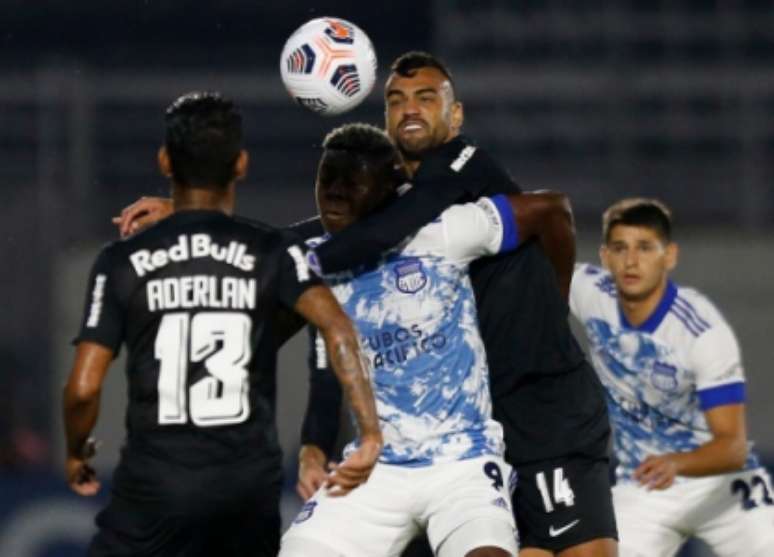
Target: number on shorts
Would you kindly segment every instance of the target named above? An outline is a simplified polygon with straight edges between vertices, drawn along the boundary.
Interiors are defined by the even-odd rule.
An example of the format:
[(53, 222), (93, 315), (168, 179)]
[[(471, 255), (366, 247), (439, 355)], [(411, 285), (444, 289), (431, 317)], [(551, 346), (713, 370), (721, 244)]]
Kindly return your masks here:
[(496, 491), (503, 487), (504, 483), (502, 472), (500, 468), (497, 463), (489, 461), (485, 464), (483, 468), (484, 474), (489, 478), (493, 480), (492, 486)]
[[(186, 313), (170, 313), (162, 318), (155, 341), (155, 357), (161, 362), (157, 386), (159, 399), (158, 416), (160, 424), (185, 424), (189, 417), (196, 425), (205, 427), (240, 423), (246, 420), (250, 412), (248, 393), (249, 389), (247, 365), (251, 358), (250, 340), (251, 320), (249, 316), (239, 313), (199, 313), (192, 318)], [(189, 362), (203, 362), (208, 375), (195, 383), (187, 391), (186, 387)], [(187, 413), (186, 408), (187, 394), (189, 400)]]
[(554, 506), (560, 504), (570, 507), (574, 505), (574, 493), (570, 486), (569, 482), (564, 476), (563, 468), (559, 467), (554, 469), (553, 478), (553, 501), (546, 479), (545, 473), (541, 471), (536, 476), (536, 483), (541, 495), (546, 512), (550, 513), (554, 511)]
[(741, 499), (742, 509), (746, 511), (757, 508), (758, 504), (753, 493), (756, 488), (760, 487), (761, 495), (761, 501), (765, 506), (774, 505), (774, 500), (771, 496), (766, 482), (763, 477), (756, 475), (751, 479), (749, 485), (744, 479), (738, 479), (733, 482), (731, 486), (732, 494), (741, 493), (742, 501)]

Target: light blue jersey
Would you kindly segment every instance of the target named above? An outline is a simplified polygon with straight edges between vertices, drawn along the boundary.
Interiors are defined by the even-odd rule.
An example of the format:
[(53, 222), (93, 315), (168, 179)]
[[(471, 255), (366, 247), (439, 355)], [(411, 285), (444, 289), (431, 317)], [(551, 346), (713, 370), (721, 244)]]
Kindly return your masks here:
[[(475, 301), (468, 273), (468, 264), (476, 258), (516, 248), (517, 234), (511, 207), (505, 197), (498, 196), (449, 208), (437, 219), (406, 240), (400, 248), (386, 254), (378, 268), (324, 277), (359, 330), (363, 355), (369, 360), (384, 444), (380, 460), (385, 463), (412, 466), (421, 466), (488, 455), (502, 455), (504, 449), (502, 427), (492, 419), (486, 357), (478, 326)], [(311, 240), (314, 246), (325, 239)]]
[[(720, 313), (708, 299), (695, 290), (669, 283), (663, 298), (651, 316), (639, 327), (630, 326), (620, 308), (614, 283), (610, 273), (591, 265), (578, 265), (574, 274), (571, 289), (571, 310), (585, 327), (592, 361), (606, 389), (614, 434), (614, 453), (619, 462), (618, 479), (630, 480), (635, 469), (648, 455), (692, 451), (713, 438), (703, 413), (717, 406), (745, 402), (745, 385), (738, 344), (733, 332)], [(750, 452), (744, 469), (758, 468), (757, 456)]]

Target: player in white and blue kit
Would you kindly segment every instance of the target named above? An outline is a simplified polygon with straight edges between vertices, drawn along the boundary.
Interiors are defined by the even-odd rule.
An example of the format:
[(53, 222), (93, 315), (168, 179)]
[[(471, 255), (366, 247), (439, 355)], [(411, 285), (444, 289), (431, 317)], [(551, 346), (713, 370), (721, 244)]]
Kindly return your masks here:
[(614, 435), (614, 452), (618, 462), (614, 502), (620, 538), (619, 549), (621, 557), (663, 557), (674, 555), (689, 535), (703, 539), (719, 557), (774, 557), (774, 503), (770, 479), (749, 447), (745, 426), (745, 382), (738, 344), (732, 329), (712, 303), (698, 291), (676, 285), (668, 277), (677, 263), (678, 247), (671, 240), (671, 214), (658, 200), (625, 199), (608, 208), (603, 219), (603, 244), (599, 253), (606, 270), (590, 265), (578, 265), (571, 286), (571, 310), (585, 328), (594, 365), (606, 389)]
[[(426, 530), (435, 554), (444, 557), (495, 557), (515, 555), (517, 549), (508, 489), (509, 467), (505, 462), (502, 427), (492, 419), (486, 358), (478, 327), (474, 298), (468, 275), (468, 264), (476, 258), (516, 248), (519, 235), (514, 215), (519, 203), (500, 196), (451, 207), (393, 251), (386, 253), (378, 266), (326, 278), (345, 311), (353, 318), (361, 335), (362, 352), (370, 360), (384, 442), (382, 455), (368, 482), (345, 497), (336, 497), (320, 489), (306, 504), (283, 539), (282, 557), (309, 555), (328, 556), (397, 556), (419, 530)], [(397, 153), (384, 133), (370, 126), (350, 125), (335, 130), (326, 139), (317, 179), (317, 200), (323, 225), (333, 233), (375, 209), (394, 196)], [(530, 236), (531, 223), (520, 214), (519, 226), (523, 235)]]

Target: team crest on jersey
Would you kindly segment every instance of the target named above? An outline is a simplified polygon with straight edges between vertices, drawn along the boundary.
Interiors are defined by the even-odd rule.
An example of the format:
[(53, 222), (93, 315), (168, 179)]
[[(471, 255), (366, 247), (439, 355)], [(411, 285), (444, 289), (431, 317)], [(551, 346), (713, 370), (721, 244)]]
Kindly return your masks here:
[(661, 391), (670, 392), (674, 391), (678, 387), (677, 374), (677, 368), (669, 364), (657, 361), (653, 364), (653, 370), (651, 376), (651, 381), (654, 386)]
[(395, 267), (394, 271), (396, 275), (396, 287), (402, 292), (412, 294), (417, 292), (423, 288), (427, 283), (427, 276), (419, 259), (415, 258), (411, 258), (402, 262)]
[(304, 504), (301, 509), (299, 513), (293, 522), (297, 524), (307, 521), (314, 514), (314, 510), (318, 503), (315, 501), (309, 501)]

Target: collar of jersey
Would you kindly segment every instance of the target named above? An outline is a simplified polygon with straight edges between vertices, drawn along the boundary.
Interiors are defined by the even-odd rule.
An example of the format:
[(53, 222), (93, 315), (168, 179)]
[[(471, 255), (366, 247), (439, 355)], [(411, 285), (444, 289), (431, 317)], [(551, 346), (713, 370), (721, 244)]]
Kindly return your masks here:
[(624, 313), (619, 302), (618, 309), (621, 326), (625, 329), (643, 332), (652, 333), (658, 328), (669, 311), (677, 295), (677, 288), (674, 283), (670, 279), (667, 283), (665, 291), (658, 305), (649, 317), (640, 325), (635, 327), (629, 322)]

